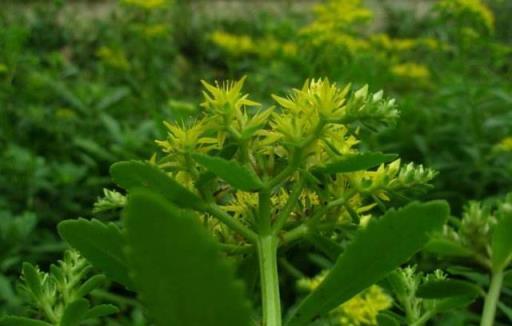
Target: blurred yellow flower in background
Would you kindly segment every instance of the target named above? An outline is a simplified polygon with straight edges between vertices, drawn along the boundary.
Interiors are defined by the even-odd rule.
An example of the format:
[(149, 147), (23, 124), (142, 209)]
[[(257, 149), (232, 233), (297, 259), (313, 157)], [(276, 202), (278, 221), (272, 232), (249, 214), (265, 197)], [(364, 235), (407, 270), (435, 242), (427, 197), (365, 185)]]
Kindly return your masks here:
[(395, 76), (400, 78), (412, 80), (423, 83), (428, 81), (430, 78), (430, 72), (427, 66), (419, 64), (412, 62), (405, 62), (407, 63), (396, 64), (390, 67), (391, 73)]
[(495, 26), (495, 17), (491, 10), (480, 0), (442, 0), (435, 5), (440, 14), (448, 18), (455, 19), (456, 21), (464, 26), (468, 24), (474, 24), (483, 29), (488, 33), (494, 32)]
[(512, 152), (512, 136), (510, 136), (503, 139), (497, 144), (495, 145), (495, 149), (499, 151)]
[(245, 55), (254, 55), (263, 58), (270, 58), (281, 55), (288, 57), (294, 56), (297, 52), (297, 45), (292, 42), (283, 42), (278, 40), (270, 34), (262, 38), (253, 38), (247, 35), (237, 35), (218, 30), (220, 31), (214, 31), (210, 36), (210, 40), (216, 45), (231, 55), (237, 57)]
[(143, 31), (143, 35), (148, 38), (155, 38), (164, 36), (168, 34), (169, 30), (168, 26), (165, 24), (152, 24), (150, 25), (144, 26)]
[(101, 46), (96, 52), (97, 57), (101, 59), (101, 61), (110, 66), (122, 70), (129, 70), (131, 65), (122, 50), (114, 49), (105, 46)]
[(147, 10), (156, 9), (162, 8), (167, 6), (170, 2), (169, 0), (122, 0), (122, 3), (131, 6)]

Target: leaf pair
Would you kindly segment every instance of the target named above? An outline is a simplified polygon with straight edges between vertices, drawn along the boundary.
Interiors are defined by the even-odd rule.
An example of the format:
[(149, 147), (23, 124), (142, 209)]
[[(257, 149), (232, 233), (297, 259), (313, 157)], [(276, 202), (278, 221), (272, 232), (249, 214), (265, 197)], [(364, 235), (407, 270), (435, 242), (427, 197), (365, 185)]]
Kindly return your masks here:
[[(240, 285), (234, 278), (232, 270), (221, 257), (217, 243), (198, 222), (196, 217), (190, 212), (177, 207), (196, 208), (200, 200), (197, 196), (171, 180), (166, 174), (154, 167), (139, 162), (125, 162), (113, 165), (112, 172), (115, 181), (130, 191), (128, 203), (123, 214), (126, 230), (124, 236), (115, 226), (93, 221), (80, 220), (63, 222), (59, 229), (63, 237), (95, 265), (104, 270), (108, 276), (138, 291), (158, 325), (249, 325), (250, 310)], [(447, 205), (438, 201), (425, 204), (415, 203), (397, 211), (391, 210), (379, 221), (372, 223), (356, 237), (339, 258), (333, 270), (320, 287), (304, 300), (288, 321), (288, 325), (305, 325), (317, 316), (326, 313), (381, 279), (423, 247), (428, 238), (428, 234), (440, 228), (448, 215)], [(226, 160), (208, 157), (196, 157), (197, 161), (229, 183), (230, 177), (225, 175)], [(259, 179), (253, 179), (247, 189), (255, 190)], [(245, 172), (229, 166), (236, 174)], [(186, 196), (179, 197), (182, 190)], [(124, 246), (128, 250), (123, 253)], [(133, 272), (129, 276), (127, 270)]]

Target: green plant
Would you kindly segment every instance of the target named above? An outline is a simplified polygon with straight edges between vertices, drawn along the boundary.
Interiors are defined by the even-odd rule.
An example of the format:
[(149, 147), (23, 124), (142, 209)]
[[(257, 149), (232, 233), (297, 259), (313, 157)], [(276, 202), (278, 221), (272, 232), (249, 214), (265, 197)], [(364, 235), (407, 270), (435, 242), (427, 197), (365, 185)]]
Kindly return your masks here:
[(104, 275), (98, 274), (89, 276), (92, 268), (75, 250), (65, 251), (64, 258), (56, 265), (51, 265), (49, 273), (42, 272), (36, 267), (29, 263), (24, 263), (22, 271), (22, 282), (19, 287), (20, 294), (32, 308), (27, 314), (34, 318), (18, 317), (6, 317), (0, 320), (0, 326), (47, 326), (51, 325), (66, 326), (76, 326), (81, 324), (83, 320), (97, 319), (117, 312), (118, 310), (115, 306), (108, 304), (91, 305), (90, 301), (85, 297), (95, 289), (102, 286), (106, 279)]
[[(507, 301), (500, 297), (503, 287), (509, 286), (510, 272), (509, 268), (512, 261), (512, 242), (510, 236), (512, 229), (512, 195), (508, 194), (504, 199), (485, 203), (471, 202), (465, 207), (464, 213), (461, 219), (451, 219), (449, 224), (445, 228), (443, 232), (431, 240), (428, 245), (428, 250), (452, 262), (451, 269), (470, 279), (479, 286), (487, 288), (481, 322), (481, 326), (489, 326), (495, 324), (496, 309), (500, 309), (512, 321), (511, 308), (507, 305)], [(472, 274), (466, 268), (460, 268), (461, 264), (472, 266), (476, 264), (479, 268), (472, 268)]]
[[(114, 181), (128, 192), (127, 200), (108, 191), (100, 207), (114, 209), (124, 205), (121, 228), (113, 223), (106, 224), (97, 220), (69, 220), (59, 224), (59, 232), (65, 240), (111, 279), (137, 292), (157, 324), (206, 325), (250, 325), (250, 316), (265, 325), (303, 325), (335, 308), (383, 278), (421, 249), (428, 239), (428, 234), (441, 228), (448, 213), (447, 205), (441, 202), (412, 203), (399, 210), (385, 208), (391, 199), (425, 188), (435, 175), (433, 171), (409, 164), (402, 167), (395, 155), (358, 151), (355, 147), (360, 126), (374, 128), (394, 122), (398, 115), (394, 101), (384, 98), (382, 92), (369, 93), (367, 86), (355, 91), (348, 86), (340, 88), (326, 80), (311, 80), (285, 98), (273, 96), (280, 107), (264, 109), (241, 92), (243, 80), (215, 86), (205, 83), (203, 114), (194, 121), (166, 124), (169, 131), (168, 139), (158, 142), (164, 153), (162, 158), (155, 156), (148, 162), (127, 161), (114, 164), (110, 170)], [(283, 249), (307, 240), (338, 258), (328, 277), (284, 318), (280, 296), (277, 257)], [(261, 309), (251, 310), (242, 285), (235, 277), (232, 264), (248, 264), (259, 271), (261, 296), (253, 303)], [(376, 208), (387, 211), (381, 218)], [(261, 318), (253, 313), (261, 310)]]

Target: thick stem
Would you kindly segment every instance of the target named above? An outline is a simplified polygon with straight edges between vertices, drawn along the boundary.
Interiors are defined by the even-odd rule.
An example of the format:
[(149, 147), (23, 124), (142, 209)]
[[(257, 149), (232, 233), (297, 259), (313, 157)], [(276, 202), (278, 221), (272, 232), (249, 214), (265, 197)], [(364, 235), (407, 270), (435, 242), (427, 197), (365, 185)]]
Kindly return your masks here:
[(493, 273), (489, 290), (485, 299), (484, 308), (481, 322), (481, 326), (493, 326), (495, 317), (496, 309), (500, 294), (504, 275), (502, 271), (497, 271)]
[(279, 282), (277, 264), (277, 255), (278, 241), (277, 237), (271, 235), (259, 236), (257, 243), (260, 272), (261, 292), (262, 296), (263, 318), (262, 326), (282, 326), (280, 297), (279, 292)]

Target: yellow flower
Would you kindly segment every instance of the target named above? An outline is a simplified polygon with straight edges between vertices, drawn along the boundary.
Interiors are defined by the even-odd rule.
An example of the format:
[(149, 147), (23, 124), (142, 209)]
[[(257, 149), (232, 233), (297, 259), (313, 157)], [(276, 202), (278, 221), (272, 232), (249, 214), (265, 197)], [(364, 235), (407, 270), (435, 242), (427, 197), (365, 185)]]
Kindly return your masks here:
[(216, 45), (231, 55), (237, 57), (245, 55), (252, 55), (263, 58), (273, 58), (280, 55), (287, 57), (295, 56), (297, 52), (297, 45), (292, 42), (283, 42), (276, 39), (271, 35), (268, 35), (263, 38), (256, 38), (246, 35), (236, 35), (221, 31), (215, 31), (210, 36), (210, 40)]
[(0, 74), (3, 74), (7, 72), (8, 71), (8, 67), (4, 64), (1, 64), (0, 62)]
[(122, 70), (129, 70), (131, 65), (130, 64), (123, 51), (114, 49), (105, 46), (101, 46), (96, 52), (96, 55), (106, 64), (114, 68)]
[(354, 36), (355, 31), (357, 26), (370, 20), (373, 15), (371, 11), (363, 7), (360, 0), (328, 0), (327, 2), (314, 6), (315, 19), (308, 25), (301, 30), (300, 34), (308, 36), (313, 45), (320, 46), (326, 45), (340, 47), (344, 49), (351, 54), (364, 50), (369, 50), (369, 43), (364, 39), (358, 36)]
[(340, 326), (377, 325), (377, 317), (380, 312), (389, 309), (393, 303), (391, 297), (384, 292), (382, 288), (376, 285), (373, 285), (357, 295), (337, 308), (333, 313), (336, 317)]
[(494, 32), (495, 26), (495, 18), (491, 10), (480, 0), (442, 0), (436, 5), (436, 9), (440, 12), (441, 15), (447, 18), (455, 19), (458, 23), (462, 25), (461, 27), (472, 27), (467, 24), (473, 24), (475, 28), (480, 28), (484, 30), (484, 32), (490, 33)]
[(131, 6), (142, 9), (149, 10), (162, 8), (168, 5), (170, 1), (166, 0), (122, 0), (122, 3), (126, 5)]
[(68, 108), (60, 108), (55, 111), (55, 116), (60, 119), (65, 120), (67, 120), (72, 119), (76, 117), (76, 113), (72, 110)]
[(238, 218), (243, 217), (249, 217), (254, 216), (254, 213), (258, 206), (258, 193), (253, 193), (240, 191), (236, 191), (233, 200), (226, 205), (222, 206), (223, 209), (228, 212), (233, 213), (234, 217)]
[(144, 27), (143, 29), (143, 33), (145, 37), (150, 38), (156, 38), (161, 37), (167, 35), (168, 31), (169, 31), (167, 25), (165, 24), (152, 24), (154, 25), (149, 25)]
[(188, 126), (182, 125), (175, 123), (164, 122), (164, 123), (168, 130), (168, 138), (164, 140), (156, 140), (157, 145), (160, 146), (163, 152), (168, 154), (165, 165), (166, 166), (180, 167), (187, 171), (190, 166), (190, 158), (186, 155), (194, 151), (205, 152), (218, 147), (218, 140), (215, 138), (205, 136), (207, 129), (207, 120), (200, 120)]
[(495, 145), (495, 149), (499, 151), (510, 152), (512, 152), (512, 136), (502, 139), (498, 144)]
[(235, 56), (239, 56), (245, 54), (253, 54), (257, 53), (256, 46), (253, 41), (252, 38), (246, 35), (241, 35), (239, 36), (221, 31), (214, 31), (210, 36), (210, 40), (215, 44), (227, 51), (229, 53)]
[(315, 19), (309, 26), (304, 29), (307, 34), (310, 31), (323, 30), (333, 32), (347, 29), (358, 23), (369, 21), (373, 16), (372, 12), (361, 4), (361, 0), (329, 0), (323, 3), (316, 5), (313, 9), (315, 15)]
[[(372, 285), (336, 308), (330, 312), (331, 325), (348, 326), (377, 325), (377, 317), (380, 312), (389, 309), (392, 305), (392, 298), (380, 287), (376, 285)], [(312, 291), (318, 287), (328, 275), (328, 271), (323, 271), (312, 279), (301, 279), (298, 283), (299, 288), (309, 291)]]
[[(220, 84), (212, 85), (203, 80), (202, 83), (206, 91), (202, 91), (205, 100), (201, 105), (207, 112), (212, 113), (212, 125), (216, 128), (219, 133), (219, 137), (223, 139), (222, 132), (229, 132), (238, 138), (243, 137), (243, 133), (250, 122), (246, 107), (253, 107), (260, 106), (260, 104), (248, 99), (248, 94), (242, 94), (241, 92), (246, 76), (237, 81), (231, 81)], [(252, 126), (256, 128), (257, 126)]]
[(430, 72), (427, 66), (411, 62), (406, 63), (398, 64), (391, 66), (391, 73), (397, 77), (423, 83), (427, 82), (430, 78)]

